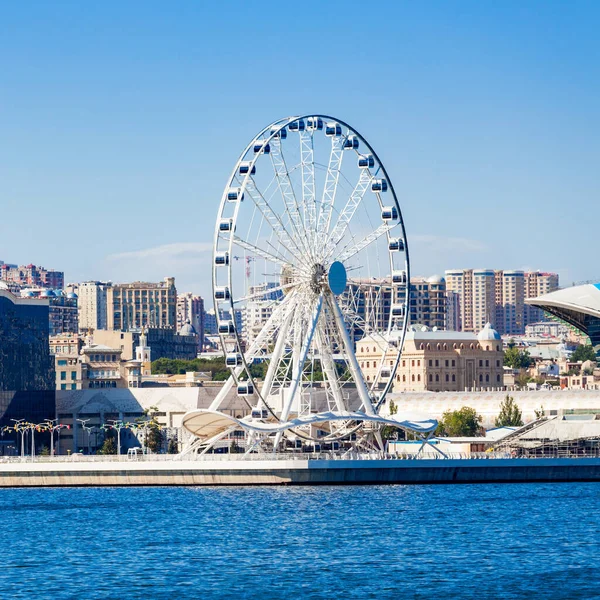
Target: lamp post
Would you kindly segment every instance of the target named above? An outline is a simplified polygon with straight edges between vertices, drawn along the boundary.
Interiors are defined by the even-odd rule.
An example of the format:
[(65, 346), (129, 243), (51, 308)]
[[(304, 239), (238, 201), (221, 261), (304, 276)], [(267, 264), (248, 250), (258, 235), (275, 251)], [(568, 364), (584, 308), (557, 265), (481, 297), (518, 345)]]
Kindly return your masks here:
[(50, 452), (51, 456), (54, 456), (54, 432), (58, 430), (59, 432), (58, 446), (57, 451), (57, 456), (60, 452), (60, 428), (68, 428), (71, 426), (55, 423), (59, 419), (52, 419), (54, 420), (47, 419), (43, 425), (50, 431), (51, 437), (51, 448)]
[(93, 428), (92, 426), (87, 426), (86, 423), (90, 420), (92, 419), (89, 418), (87, 419), (77, 419), (77, 421), (81, 423), (82, 429), (83, 429), (87, 432), (88, 442), (88, 455), (91, 454), (91, 432)]
[(15, 422), (14, 431), (21, 434), (21, 458), (24, 458), (25, 454), (24, 443), (24, 437), (26, 430), (24, 419), (10, 419)]
[(121, 455), (121, 429), (129, 429), (131, 426), (131, 424), (123, 422), (119, 420), (111, 420), (111, 425), (107, 427), (117, 429), (117, 439), (118, 437), (117, 446), (117, 455)]

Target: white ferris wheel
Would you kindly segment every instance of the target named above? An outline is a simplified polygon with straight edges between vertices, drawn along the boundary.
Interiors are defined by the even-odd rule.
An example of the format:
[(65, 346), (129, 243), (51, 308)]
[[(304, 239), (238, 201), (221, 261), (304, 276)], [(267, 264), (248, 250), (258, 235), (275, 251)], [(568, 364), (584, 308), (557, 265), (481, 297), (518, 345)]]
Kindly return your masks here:
[[(393, 384), (407, 327), (410, 271), (406, 233), (400, 206), (386, 169), (366, 139), (345, 122), (322, 114), (284, 118), (264, 128), (244, 149), (231, 174), (221, 199), (214, 237), (213, 270), (213, 297), (220, 341), (231, 376), (208, 409), (193, 411), (184, 416), (184, 426), (207, 444), (238, 428), (245, 429), (250, 442), (279, 450), (308, 443), (324, 444), (377, 437), (377, 428), (393, 419), (395, 426), (428, 433), (432, 422), (381, 416), (379, 410)], [(247, 405), (247, 416), (239, 419), (223, 411), (233, 393)], [(238, 310), (244, 314), (243, 327), (235, 316)], [(360, 361), (356, 355), (356, 345), (363, 346)]]

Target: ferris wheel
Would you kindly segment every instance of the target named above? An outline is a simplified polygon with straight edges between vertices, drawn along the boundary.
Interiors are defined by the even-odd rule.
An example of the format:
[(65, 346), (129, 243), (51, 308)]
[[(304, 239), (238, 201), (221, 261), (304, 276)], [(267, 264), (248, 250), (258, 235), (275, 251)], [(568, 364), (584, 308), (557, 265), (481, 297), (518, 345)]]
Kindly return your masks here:
[[(298, 440), (328, 442), (354, 438), (376, 429), (382, 418), (378, 412), (394, 382), (407, 327), (410, 272), (408, 247), (401, 209), (386, 169), (366, 139), (348, 124), (331, 116), (313, 115), (288, 117), (268, 125), (247, 145), (233, 169), (222, 196), (214, 235), (213, 270), (213, 295), (219, 338), (231, 375), (207, 411), (195, 411), (183, 420), (188, 431), (207, 437), (225, 430), (225, 415), (221, 428), (214, 426), (228, 396), (235, 392), (246, 403), (249, 415), (236, 423), (256, 435), (270, 438), (276, 449)], [(362, 346), (359, 360), (356, 347)]]

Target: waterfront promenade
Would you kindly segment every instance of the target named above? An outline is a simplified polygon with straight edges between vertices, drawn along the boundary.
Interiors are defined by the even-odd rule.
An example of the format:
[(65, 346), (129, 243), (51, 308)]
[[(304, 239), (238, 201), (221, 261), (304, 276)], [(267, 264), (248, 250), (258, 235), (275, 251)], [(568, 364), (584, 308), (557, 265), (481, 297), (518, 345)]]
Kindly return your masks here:
[(191, 459), (179, 459), (170, 455), (137, 457), (134, 461), (125, 456), (104, 457), (86, 456), (43, 458), (12, 458), (0, 463), (0, 487), (124, 486), (322, 485), (468, 483), (592, 481), (600, 481), (600, 458), (511, 458), (504, 454), (464, 458), (435, 458), (431, 455), (417, 459), (413, 457), (385, 457), (374, 455), (356, 454), (352, 457), (305, 455), (280, 456), (250, 455), (207, 455)]

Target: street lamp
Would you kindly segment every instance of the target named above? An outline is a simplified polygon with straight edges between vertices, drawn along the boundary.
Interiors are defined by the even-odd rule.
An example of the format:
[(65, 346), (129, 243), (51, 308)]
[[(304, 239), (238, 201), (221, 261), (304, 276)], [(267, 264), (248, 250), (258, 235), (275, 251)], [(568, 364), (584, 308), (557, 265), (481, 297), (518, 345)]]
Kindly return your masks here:
[(24, 458), (25, 454), (24, 441), (24, 437), (26, 430), (24, 419), (11, 419), (15, 424), (13, 428), (15, 432), (20, 433), (21, 435), (21, 458)]
[(77, 421), (81, 423), (81, 427), (86, 431), (87, 431), (88, 443), (88, 454), (91, 454), (91, 431), (95, 428), (91, 426), (87, 426), (86, 423), (92, 419), (89, 418), (87, 419), (77, 419)]
[(58, 430), (59, 432), (59, 436), (57, 454), (61, 453), (60, 452), (60, 428), (70, 428), (70, 426), (61, 424), (55, 423), (58, 419), (54, 419), (52, 420), (48, 419), (43, 425), (45, 426), (48, 431), (50, 431), (51, 437), (51, 448), (50, 452), (51, 456), (54, 456), (54, 432)]
[(106, 430), (106, 428), (111, 428), (117, 430), (117, 435), (118, 439), (117, 444), (117, 453), (120, 457), (121, 451), (121, 429), (131, 429), (131, 423), (125, 423), (119, 420), (111, 420), (112, 424), (108, 426), (104, 426)]

